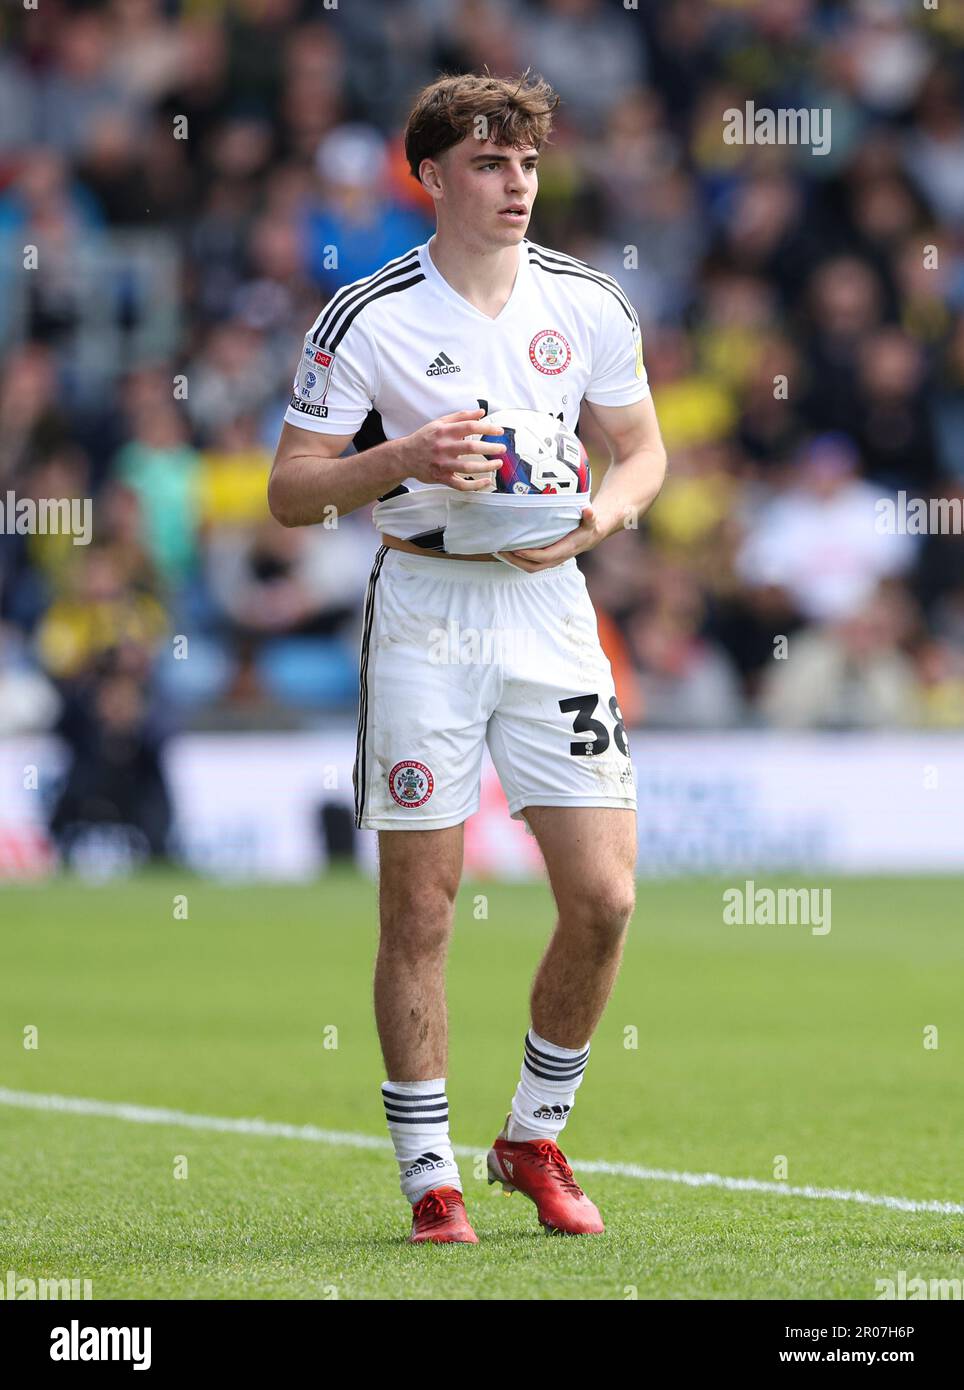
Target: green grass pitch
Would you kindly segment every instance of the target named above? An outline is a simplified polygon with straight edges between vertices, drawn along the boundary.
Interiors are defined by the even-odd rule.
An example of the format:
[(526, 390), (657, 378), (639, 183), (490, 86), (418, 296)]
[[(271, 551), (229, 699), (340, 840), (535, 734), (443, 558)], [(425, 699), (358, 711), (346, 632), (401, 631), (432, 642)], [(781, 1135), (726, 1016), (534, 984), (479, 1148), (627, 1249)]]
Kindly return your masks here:
[[(964, 1217), (595, 1173), (581, 1176), (608, 1224), (602, 1238), (546, 1239), (527, 1200), (487, 1186), (470, 1157), (460, 1164), (479, 1247), (412, 1248), (392, 1155), (384, 1150), (0, 1106), (0, 1275), (91, 1278), (95, 1298), (588, 1299), (665, 1298), (873, 1298), (878, 1277), (961, 1278)], [(594, 1160), (773, 1181), (776, 1156), (786, 1156), (788, 1183), (960, 1203), (962, 880), (831, 880), (832, 932), (820, 938), (802, 926), (724, 926), (720, 881), (643, 883), (622, 971), (562, 1145), (573, 1160)], [(373, 884), (352, 874), (333, 874), (311, 886), (227, 886), (161, 872), (102, 887), (65, 880), (0, 894), (0, 1087), (228, 1117), (251, 1117), (385, 1138), (379, 1088), (383, 1076), (370, 1005), (375, 929)], [(530, 978), (553, 921), (544, 886), (467, 884), (460, 895), (449, 972), (452, 1140), (483, 1153), (501, 1124), (518, 1076)], [(174, 896), (187, 894), (188, 920), (174, 917)], [(925, 1048), (925, 1028), (936, 1025), (939, 1047)], [(27, 1027), (38, 1029), (38, 1047), (23, 1047)]]

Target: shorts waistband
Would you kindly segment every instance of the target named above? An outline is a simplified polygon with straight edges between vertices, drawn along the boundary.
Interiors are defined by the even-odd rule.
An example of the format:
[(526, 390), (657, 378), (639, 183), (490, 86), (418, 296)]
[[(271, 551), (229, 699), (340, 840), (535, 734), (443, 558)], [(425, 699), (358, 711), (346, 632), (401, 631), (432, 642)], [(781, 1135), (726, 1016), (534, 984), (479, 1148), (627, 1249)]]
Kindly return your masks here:
[(435, 575), (440, 578), (468, 583), (537, 584), (550, 580), (554, 577), (578, 568), (574, 556), (547, 570), (530, 572), (499, 560), (470, 562), (442, 557), (420, 556), (385, 546), (385, 565), (409, 570), (422, 576)]

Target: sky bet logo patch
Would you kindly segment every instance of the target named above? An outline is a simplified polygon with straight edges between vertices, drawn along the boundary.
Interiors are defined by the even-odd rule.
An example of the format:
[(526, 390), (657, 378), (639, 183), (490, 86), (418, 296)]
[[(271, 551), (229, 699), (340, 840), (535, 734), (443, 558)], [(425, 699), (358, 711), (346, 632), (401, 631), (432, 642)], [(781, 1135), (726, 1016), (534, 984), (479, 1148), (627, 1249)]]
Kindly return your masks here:
[[(302, 402), (310, 406), (320, 405), (324, 401), (329, 384), (334, 359), (334, 355), (321, 349), (311, 341), (310, 335), (305, 341), (297, 378), (294, 383), (294, 401)], [(312, 410), (305, 413), (318, 414), (319, 412)]]

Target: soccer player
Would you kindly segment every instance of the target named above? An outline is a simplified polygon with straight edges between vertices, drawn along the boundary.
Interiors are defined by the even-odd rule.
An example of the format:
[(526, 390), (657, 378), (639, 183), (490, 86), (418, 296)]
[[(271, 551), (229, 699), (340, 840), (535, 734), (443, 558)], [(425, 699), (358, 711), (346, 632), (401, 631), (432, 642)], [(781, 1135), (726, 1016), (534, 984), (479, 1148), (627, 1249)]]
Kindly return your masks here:
[[(488, 1155), (489, 1180), (530, 1197), (547, 1232), (602, 1232), (600, 1212), (579, 1187), (558, 1143), (588, 1063), (590, 1040), (610, 995), (634, 903), (636, 836), (634, 780), (626, 734), (586, 586), (575, 559), (648, 510), (661, 486), (667, 464), (643, 364), (638, 316), (614, 278), (525, 237), (538, 187), (537, 166), (559, 100), (546, 82), (528, 73), (510, 81), (487, 75), (444, 76), (419, 93), (407, 122), (405, 141), (410, 170), (434, 200), (438, 227), (430, 240), (335, 294), (307, 334), (269, 485), (271, 513), (285, 526), (308, 525), (370, 504), (383, 542), (374, 562), (365, 603), (354, 785), (357, 825), (378, 831), (380, 939), (374, 981), (375, 1014), (387, 1076), (381, 1092), (405, 1195), (413, 1206), (412, 1240), (475, 1242), (449, 1137), (444, 966), (463, 860), (463, 823), (478, 809), (483, 745), (487, 743), (514, 817), (524, 818), (541, 848), (559, 915), (534, 981), (520, 1077), (506, 1122)], [(585, 404), (610, 447), (611, 464), (591, 504), (565, 538), (544, 546), (467, 555), (444, 550), (446, 525), (469, 493), (484, 494), (506, 445), (480, 439), (479, 421), (490, 412), (513, 408), (547, 412), (574, 428)], [(496, 645), (497, 657), (472, 664), (439, 661), (437, 635), (454, 621), (462, 629), (527, 637)], [(480, 528), (505, 519), (483, 505), (476, 509)]]

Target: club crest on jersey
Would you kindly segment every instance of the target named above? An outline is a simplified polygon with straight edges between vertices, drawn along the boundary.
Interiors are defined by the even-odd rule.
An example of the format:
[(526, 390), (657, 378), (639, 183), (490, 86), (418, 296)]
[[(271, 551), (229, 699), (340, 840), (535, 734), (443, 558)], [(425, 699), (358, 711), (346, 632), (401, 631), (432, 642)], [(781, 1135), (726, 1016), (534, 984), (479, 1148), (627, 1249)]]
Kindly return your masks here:
[(334, 358), (332, 354), (325, 351), (312, 342), (310, 336), (305, 341), (297, 378), (294, 384), (294, 400), (316, 405), (323, 401), (327, 392)]
[(561, 374), (568, 366), (572, 357), (570, 345), (563, 335), (556, 330), (546, 329), (537, 333), (532, 339), (529, 346), (529, 359), (533, 366), (542, 373), (550, 375)]
[(414, 808), (423, 805), (431, 796), (434, 790), (434, 777), (429, 768), (420, 762), (409, 760), (403, 760), (395, 765), (389, 774), (389, 788), (394, 801), (401, 806)]

